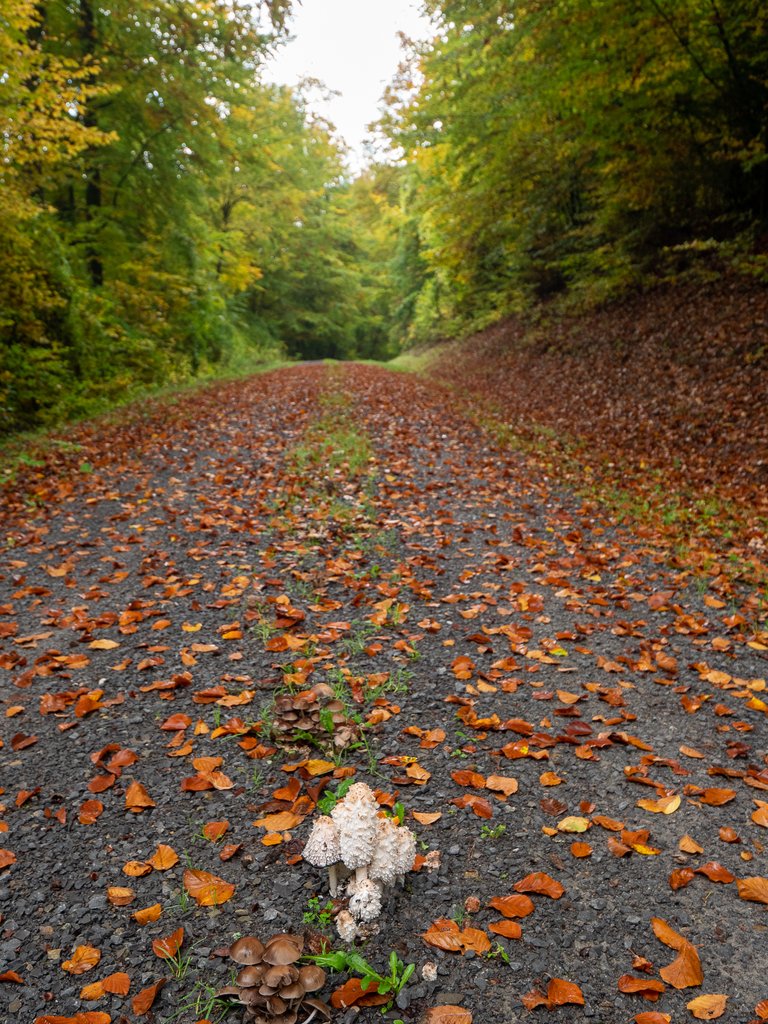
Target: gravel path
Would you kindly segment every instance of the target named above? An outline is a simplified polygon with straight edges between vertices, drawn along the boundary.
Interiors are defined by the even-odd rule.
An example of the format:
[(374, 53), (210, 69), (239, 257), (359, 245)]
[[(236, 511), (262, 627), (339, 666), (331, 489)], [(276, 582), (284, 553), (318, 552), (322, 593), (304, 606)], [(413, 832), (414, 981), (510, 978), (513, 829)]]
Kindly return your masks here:
[[(768, 979), (766, 831), (768, 824), (767, 638), (765, 612), (754, 595), (733, 593), (724, 579), (695, 578), (663, 564), (645, 539), (626, 536), (478, 432), (428, 383), (370, 367), (306, 365), (201, 392), (172, 408), (155, 406), (98, 430), (73, 435), (83, 447), (5, 494), (0, 612), (2, 830), (0, 972), (17, 972), (0, 983), (2, 1020), (154, 1021), (188, 1024), (217, 1016), (205, 999), (229, 977), (216, 951), (239, 933), (326, 932), (339, 945), (332, 927), (304, 919), (314, 896), (327, 903), (327, 878), (299, 858), (321, 791), (352, 772), (375, 788), (384, 807), (400, 801), (420, 843), (419, 870), (388, 896), (378, 932), (359, 948), (380, 969), (393, 949), (418, 970), (385, 1019), (420, 1022), (430, 1007), (459, 1004), (483, 1024), (507, 1024), (533, 1016), (596, 1021), (693, 1019), (685, 1005), (700, 995), (727, 995), (722, 1021), (768, 1019)], [(343, 753), (299, 742), (289, 749), (272, 741), (276, 697), (323, 681), (336, 687), (348, 717), (364, 723), (361, 742)], [(421, 938), (439, 918), (485, 933), (478, 950), (444, 951)], [(185, 871), (205, 871), (235, 886), (221, 905), (201, 907), (185, 888)], [(553, 880), (532, 887), (533, 913), (513, 920), (491, 906), (534, 872)], [(584, 1004), (527, 1009), (555, 977), (577, 985)], [(129, 991), (86, 1001), (80, 990), (120, 971), (128, 975)], [(670, 965), (679, 955), (700, 960), (703, 983), (682, 988)], [(155, 954), (151, 943), (184, 928), (177, 966)], [(80, 945), (99, 950), (99, 962), (79, 975), (64, 967)], [(163, 977), (168, 981), (146, 1014), (131, 1000)], [(382, 1020), (379, 1009), (338, 1008), (333, 1020)], [(653, 918), (674, 928), (682, 954), (655, 937)], [(159, 905), (160, 917), (139, 925), (135, 912)], [(498, 922), (515, 920), (520, 938), (497, 933)], [(157, 845), (170, 846), (179, 860), (166, 868)]]

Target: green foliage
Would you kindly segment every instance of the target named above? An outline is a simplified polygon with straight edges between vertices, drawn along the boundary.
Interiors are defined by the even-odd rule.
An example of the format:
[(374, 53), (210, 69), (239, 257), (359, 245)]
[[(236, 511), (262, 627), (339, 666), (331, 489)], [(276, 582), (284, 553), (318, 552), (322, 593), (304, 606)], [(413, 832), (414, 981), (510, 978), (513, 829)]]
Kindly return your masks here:
[[(108, 9), (91, 0), (8, 0), (0, 22), (0, 104), (0, 432), (16, 431), (87, 413), (158, 382), (174, 384), (262, 361), (285, 351), (305, 357), (387, 354), (386, 279), (372, 264), (388, 258), (387, 220), (377, 216), (392, 168), (350, 184), (328, 125), (310, 115), (302, 92), (261, 83), (257, 68), (275, 43), (290, 5), (283, 0), (245, 5), (232, 0), (196, 0), (170, 6), (162, 0), (116, 0)], [(268, 33), (260, 7), (273, 19)]]
[(372, 986), (377, 993), (391, 996), (390, 1006), (399, 992), (406, 986), (415, 970), (415, 963), (405, 965), (393, 950), (389, 955), (389, 974), (381, 975), (357, 952), (344, 950), (304, 957), (321, 967), (335, 971), (358, 975), (361, 980), (361, 989), (366, 990)]
[[(680, 274), (694, 264), (710, 269), (734, 261), (742, 270), (763, 265), (749, 240), (765, 228), (768, 212), (768, 9), (758, 0), (625, 0), (610, 4), (597, 0), (431, 0), (425, 5), (435, 21), (434, 39), (413, 48), (408, 65), (392, 90), (385, 126), (406, 157), (404, 212), (396, 263), (399, 303), (395, 315), (404, 334), (413, 342), (482, 327), (503, 315), (564, 292), (581, 303), (602, 302), (652, 273)], [(729, 248), (739, 238), (737, 258)]]

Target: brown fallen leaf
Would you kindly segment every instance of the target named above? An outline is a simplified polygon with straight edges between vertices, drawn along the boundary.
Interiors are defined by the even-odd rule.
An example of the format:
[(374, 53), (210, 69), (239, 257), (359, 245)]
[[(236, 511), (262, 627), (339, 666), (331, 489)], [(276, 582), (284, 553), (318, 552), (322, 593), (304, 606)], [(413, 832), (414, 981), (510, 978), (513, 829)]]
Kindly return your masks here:
[(26, 984), (22, 977), (15, 971), (11, 970), (5, 970), (0, 976), (0, 983), (5, 983)]
[(135, 911), (132, 916), (137, 923), (142, 926), (155, 921), (159, 919), (162, 914), (162, 905), (157, 903), (152, 906)]
[(552, 978), (548, 985), (546, 994), (536, 989), (520, 997), (523, 1004), (527, 1009), (533, 1009), (542, 1006), (551, 1009), (565, 1005), (585, 1005), (584, 995), (577, 984), (559, 978)]
[(215, 906), (225, 903), (234, 895), (235, 889), (234, 885), (208, 872), (200, 870), (186, 869), (183, 875), (183, 884), (189, 895), (193, 897), (199, 906)]
[(768, 877), (753, 876), (743, 879), (737, 880), (737, 887), (739, 897), (744, 900), (757, 902), (768, 905)]
[(686, 1004), (687, 1008), (697, 1020), (713, 1020), (722, 1016), (725, 1011), (728, 998), (728, 996), (723, 994), (712, 994), (710, 995), (702, 995), (697, 997)]
[(109, 1013), (101, 1011), (87, 1011), (77, 1013), (72, 1016), (50, 1015), (45, 1015), (35, 1018), (34, 1024), (111, 1024), (112, 1019)]
[(429, 1009), (424, 1019), (424, 1024), (472, 1024), (473, 1020), (472, 1012), (456, 1005), (440, 1005)]
[(154, 854), (147, 862), (154, 870), (160, 871), (164, 871), (169, 869), (177, 864), (179, 860), (178, 856), (174, 850), (169, 846), (163, 844), (159, 844)]
[(691, 943), (673, 929), (664, 920), (653, 917), (651, 922), (654, 933), (659, 940), (668, 946), (678, 951), (678, 956), (672, 963), (661, 969), (659, 973), (663, 980), (676, 989), (681, 989), (701, 985), (703, 981), (703, 974), (697, 950)]
[(333, 992), (330, 999), (331, 1006), (338, 1009), (354, 1006), (372, 1006), (383, 1005), (389, 1001), (389, 995), (381, 994), (372, 985), (365, 989), (362, 988), (361, 980), (357, 978), (352, 978)]
[(525, 893), (530, 892), (537, 894), (544, 895), (556, 900), (560, 898), (565, 892), (565, 888), (560, 882), (543, 872), (535, 872), (528, 875), (523, 879), (517, 882), (513, 887), (516, 892), (521, 892)]
[(162, 978), (155, 983), (145, 988), (135, 995), (131, 1002), (133, 1013), (139, 1016), (146, 1014), (151, 1008), (159, 992), (164, 985), (166, 978)]
[(528, 896), (520, 894), (521, 895), (511, 895), (500, 897), (495, 897), (488, 902), (489, 907), (498, 911), (508, 918), (524, 918), (534, 911), (535, 907), (534, 903)]
[(129, 785), (125, 795), (125, 803), (126, 809), (134, 813), (140, 813), (149, 808), (156, 807), (155, 803), (149, 795), (145, 787), (140, 783), (136, 781), (132, 781)]
[(169, 959), (174, 957), (183, 944), (184, 938), (184, 927), (180, 927), (168, 936), (163, 938), (153, 940), (152, 944), (152, 948), (156, 956), (162, 959)]
[(63, 970), (74, 975), (79, 975), (84, 973), (96, 966), (99, 962), (101, 958), (101, 951), (89, 945), (79, 945), (74, 951), (72, 957), (61, 965)]

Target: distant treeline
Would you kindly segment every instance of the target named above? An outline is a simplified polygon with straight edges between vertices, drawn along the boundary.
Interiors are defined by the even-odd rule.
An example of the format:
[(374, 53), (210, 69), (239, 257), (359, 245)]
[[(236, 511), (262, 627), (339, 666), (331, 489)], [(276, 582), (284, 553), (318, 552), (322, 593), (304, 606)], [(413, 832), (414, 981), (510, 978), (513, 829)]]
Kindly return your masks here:
[(233, 0), (41, 0), (4, 0), (0, 10), (0, 433), (48, 423), (100, 407), (140, 388), (248, 364), (280, 347), (307, 356), (369, 355), (386, 347), (382, 242), (378, 192), (392, 187), (393, 171), (383, 170), (375, 188), (371, 174), (352, 184), (343, 177), (342, 157), (325, 124), (308, 114), (302, 92), (262, 84), (257, 74), (280, 29), (287, 3), (246, 4)]
[(462, 334), (555, 297), (573, 304), (596, 304), (650, 278), (737, 269), (768, 278), (768, 4), (753, 0), (424, 0), (434, 28), (428, 41), (412, 45), (389, 92), (382, 127), (392, 143), (392, 159), (351, 178), (328, 125), (309, 113), (305, 92), (263, 84), (259, 70), (282, 33), (289, 0), (247, 4), (229, 0), (5, 0), (0, 11), (0, 433), (49, 423), (98, 408), (145, 387), (248, 366), (278, 350), (309, 358), (384, 356), (412, 342)]
[(416, 46), (391, 92), (389, 132), (407, 154), (406, 217), (401, 245), (399, 314), (403, 333), (414, 340), (464, 332), (551, 297), (567, 295), (571, 303), (598, 303), (651, 276), (684, 274), (692, 265), (713, 274), (729, 266), (768, 278), (768, 4), (763, 0), (425, 0), (436, 30), (429, 44)]

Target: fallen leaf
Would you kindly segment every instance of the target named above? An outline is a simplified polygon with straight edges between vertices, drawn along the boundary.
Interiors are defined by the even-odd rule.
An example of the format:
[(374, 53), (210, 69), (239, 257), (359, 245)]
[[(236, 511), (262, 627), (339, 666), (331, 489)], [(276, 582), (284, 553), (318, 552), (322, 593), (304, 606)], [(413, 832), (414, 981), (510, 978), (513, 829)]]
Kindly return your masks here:
[(337, 1009), (342, 1009), (353, 1006), (373, 1006), (382, 1005), (389, 1002), (389, 995), (380, 995), (373, 984), (366, 989), (362, 989), (361, 980), (357, 978), (351, 978), (332, 993), (330, 1000), (331, 1006)]
[(440, 1005), (429, 1009), (424, 1019), (424, 1024), (472, 1024), (473, 1017), (470, 1011), (458, 1006), (452, 1005)]
[(158, 903), (151, 906), (134, 912), (132, 916), (137, 923), (142, 926), (155, 921), (159, 919), (162, 914), (162, 905)]
[(155, 803), (149, 795), (145, 787), (140, 782), (132, 781), (128, 787), (125, 796), (125, 803), (126, 809), (132, 812), (137, 813), (143, 812), (145, 809), (155, 807)]
[(556, 900), (560, 898), (565, 892), (563, 885), (544, 872), (535, 872), (528, 875), (523, 879), (517, 882), (512, 888), (517, 892), (531, 892), (537, 894), (544, 895)]
[(714, 994), (710, 995), (702, 995), (692, 1000), (686, 1004), (687, 1008), (696, 1019), (705, 1020), (711, 1020), (719, 1018), (725, 1011), (728, 996), (721, 994)]
[(662, 968), (659, 973), (663, 980), (675, 988), (679, 989), (701, 985), (703, 981), (703, 974), (697, 950), (691, 943), (673, 929), (664, 920), (653, 917), (651, 923), (654, 933), (660, 941), (678, 951), (678, 957), (670, 964)]
[(235, 886), (212, 874), (201, 870), (185, 869), (183, 876), (183, 883), (186, 890), (196, 901), (199, 906), (215, 906), (225, 903), (234, 895)]
[(155, 983), (143, 989), (133, 998), (131, 1002), (133, 1013), (139, 1016), (146, 1014), (151, 1008), (159, 992), (165, 983), (166, 979), (162, 978)]
[(737, 887), (739, 897), (744, 900), (758, 902), (768, 905), (768, 878), (764, 877), (754, 876), (743, 879), (737, 880)]
[(163, 844), (159, 844), (154, 854), (147, 862), (152, 868), (158, 871), (164, 871), (169, 869), (177, 864), (179, 860), (178, 856), (174, 850), (169, 846)]
[(99, 962), (101, 958), (101, 952), (97, 949), (88, 945), (79, 945), (75, 950), (71, 958), (61, 964), (62, 969), (67, 972), (74, 975), (81, 975), (96, 966)]
[(184, 931), (183, 927), (179, 927), (169, 936), (162, 938), (153, 940), (152, 945), (153, 952), (160, 958), (165, 959), (173, 958), (181, 947), (184, 940)]
[(522, 918), (527, 916), (534, 911), (535, 906), (532, 900), (527, 896), (521, 894), (519, 895), (511, 895), (500, 897), (495, 897), (489, 901), (488, 906), (493, 909), (497, 910), (508, 918), (513, 918), (517, 917)]

